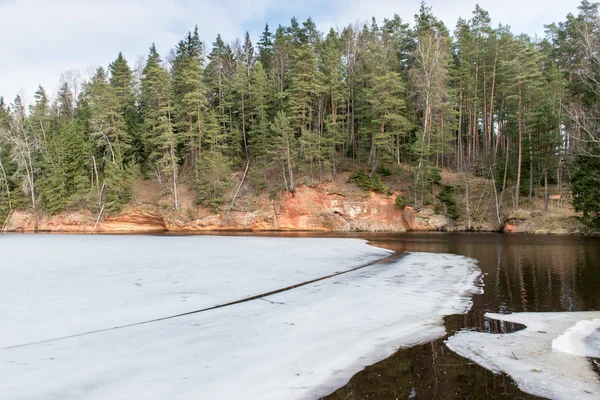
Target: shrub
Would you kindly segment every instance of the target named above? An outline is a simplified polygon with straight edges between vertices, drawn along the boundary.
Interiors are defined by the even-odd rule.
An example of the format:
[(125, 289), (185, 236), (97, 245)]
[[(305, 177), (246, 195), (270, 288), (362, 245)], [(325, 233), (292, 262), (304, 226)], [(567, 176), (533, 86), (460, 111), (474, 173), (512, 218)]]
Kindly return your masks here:
[(396, 200), (395, 198), (395, 203), (397, 207), (402, 209), (405, 207), (406, 203), (406, 202), (402, 195), (397, 195)]
[(457, 206), (453, 195), (454, 189), (452, 186), (445, 185), (437, 197), (446, 207), (446, 213), (448, 217), (454, 220), (458, 218), (459, 215)]
[(224, 196), (231, 183), (230, 179), (231, 175), (231, 165), (229, 160), (223, 154), (216, 152), (210, 152), (204, 156), (202, 160), (198, 163), (199, 174), (197, 203), (205, 205), (217, 209), (225, 200)]
[[(573, 205), (575, 210), (583, 212), (583, 217), (582, 222), (588, 225), (596, 227), (600, 226), (600, 172), (600, 158), (580, 155), (575, 159), (575, 171), (572, 177)], [(593, 146), (590, 150), (590, 154), (598, 154), (599, 150)]]
[(441, 169), (436, 167), (430, 167), (428, 171), (428, 180), (433, 184), (439, 184), (441, 181)]
[(382, 176), (387, 177), (392, 175), (392, 171), (390, 169), (383, 167), (385, 166), (380, 166), (376, 171), (376, 173)]
[(365, 190), (378, 192), (386, 194), (389, 194), (389, 189), (383, 182), (379, 174), (375, 173), (370, 178), (364, 168), (360, 168), (358, 172), (350, 176), (349, 181), (353, 181), (357, 183), (357, 185)]

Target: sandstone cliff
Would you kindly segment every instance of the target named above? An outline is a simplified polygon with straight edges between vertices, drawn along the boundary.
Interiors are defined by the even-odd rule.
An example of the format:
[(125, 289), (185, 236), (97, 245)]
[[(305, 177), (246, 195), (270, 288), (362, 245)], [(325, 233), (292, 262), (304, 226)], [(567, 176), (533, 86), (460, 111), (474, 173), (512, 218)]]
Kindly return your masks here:
[(243, 230), (252, 231), (400, 231), (433, 231), (442, 229), (450, 222), (447, 218), (434, 212), (433, 207), (426, 207), (417, 211), (411, 207), (398, 208), (395, 204), (395, 195), (388, 196), (377, 193), (364, 193), (358, 196), (329, 191), (327, 185), (320, 185), (316, 187), (299, 186), (294, 193), (284, 193), (277, 199), (262, 198), (257, 200), (252, 208), (241, 211), (234, 208), (229, 212), (225, 210), (217, 212), (205, 207), (188, 207), (178, 212), (166, 211), (157, 205), (135, 205), (125, 209), (121, 214), (103, 216), (96, 225), (97, 216), (88, 211), (66, 211), (53, 216), (21, 210), (12, 213), (4, 229), (5, 231), (36, 232), (93, 232), (106, 233), (171, 231), (178, 232)]
[[(398, 192), (388, 195), (373, 192), (369, 193), (348, 182), (349, 173), (341, 173), (334, 181), (311, 185), (298, 185), (295, 192), (259, 193), (247, 188), (242, 189), (232, 208), (229, 201), (218, 210), (196, 205), (196, 193), (190, 186), (180, 185), (180, 210), (174, 211), (172, 199), (154, 181), (140, 180), (136, 183), (134, 201), (120, 213), (98, 216), (98, 212), (87, 210), (64, 211), (56, 215), (51, 215), (24, 210), (13, 211), (4, 224), (3, 231), (13, 232), (130, 233), (223, 231), (319, 231), (323, 232), (380, 231), (396, 232), (411, 231), (479, 231), (515, 233), (570, 234), (596, 234), (591, 229), (584, 226), (568, 202), (558, 207), (554, 203), (548, 212), (543, 212), (543, 198), (535, 198), (532, 204), (525, 205), (517, 212), (506, 200), (500, 216), (496, 215), (492, 183), (480, 178), (472, 178), (470, 194), (471, 216), (467, 217), (464, 193), (460, 189), (455, 193), (460, 216), (454, 221), (443, 215), (443, 205), (421, 207), (418, 211), (412, 207), (398, 208), (395, 203)], [(460, 188), (462, 183), (460, 175), (443, 172), (444, 183)], [(411, 187), (405, 182), (399, 181), (393, 187)]]

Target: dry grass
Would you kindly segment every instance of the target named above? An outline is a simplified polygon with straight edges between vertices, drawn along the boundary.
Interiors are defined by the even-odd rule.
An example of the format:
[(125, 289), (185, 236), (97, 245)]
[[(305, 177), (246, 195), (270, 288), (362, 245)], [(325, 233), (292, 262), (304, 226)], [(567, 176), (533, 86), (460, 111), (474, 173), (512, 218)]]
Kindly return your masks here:
[[(426, 203), (432, 205), (438, 214), (444, 212), (445, 206), (436, 198), (444, 184), (454, 187), (454, 196), (459, 214), (458, 218), (444, 228), (451, 230), (467, 230), (467, 180), (469, 187), (470, 226), (473, 231), (500, 231), (507, 223), (517, 225), (517, 232), (548, 233), (586, 233), (590, 231), (578, 219), (579, 214), (574, 211), (569, 201), (569, 192), (567, 187), (563, 188), (563, 200), (559, 209), (557, 202), (550, 202), (548, 212), (544, 212), (543, 188), (539, 188), (531, 203), (526, 196), (521, 196), (520, 210), (514, 211), (514, 185), (509, 185), (506, 189), (501, 210), (496, 211), (496, 202), (501, 194), (495, 190), (492, 181), (483, 178), (447, 170), (443, 170), (441, 174), (442, 182), (441, 186), (434, 185), (433, 192), (426, 197)], [(190, 220), (204, 214), (214, 213), (214, 210), (196, 205), (196, 193), (191, 183), (182, 182), (179, 186), (180, 211), (173, 210), (173, 199), (171, 193), (163, 191), (156, 181), (139, 179), (134, 186), (134, 205), (158, 206), (164, 215), (183, 220)], [(255, 211), (265, 204), (278, 204), (282, 198), (282, 184), (279, 170), (273, 170), (269, 177), (268, 184), (260, 189), (249, 175), (242, 187), (232, 210), (244, 212)], [(352, 199), (367, 199), (371, 194), (352, 183), (348, 183), (348, 178), (359, 167), (348, 165), (347, 168), (338, 170), (338, 174), (330, 180), (313, 185), (307, 174), (297, 174), (297, 182), (304, 182), (328, 193), (333, 193)], [(412, 167), (408, 165), (397, 166), (394, 175), (384, 178), (384, 182), (395, 193), (401, 192), (409, 203), (411, 202), (413, 180)], [(343, 224), (339, 230), (345, 232), (362, 232), (403, 231), (401, 226), (366, 220), (354, 220)], [(221, 209), (222, 213), (230, 208), (232, 198), (241, 180), (241, 172), (232, 176), (232, 183)], [(551, 188), (548, 193), (555, 194), (555, 188)], [(498, 187), (502, 182), (495, 182)], [(273, 192), (277, 196), (272, 199)]]

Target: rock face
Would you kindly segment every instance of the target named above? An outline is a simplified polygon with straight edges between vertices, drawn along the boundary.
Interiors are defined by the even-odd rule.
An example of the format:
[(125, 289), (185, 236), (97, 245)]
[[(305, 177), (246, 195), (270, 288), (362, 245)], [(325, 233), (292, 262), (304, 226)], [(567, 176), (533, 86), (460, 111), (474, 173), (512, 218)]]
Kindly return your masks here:
[(324, 187), (301, 186), (293, 193), (286, 192), (280, 200), (262, 199), (250, 210), (215, 213), (205, 208), (195, 208), (186, 216), (161, 213), (158, 207), (133, 207), (118, 215), (109, 215), (100, 220), (95, 228), (97, 216), (88, 211), (64, 212), (54, 216), (40, 215), (26, 211), (16, 211), (9, 219), (4, 231), (39, 232), (150, 232), (171, 231), (180, 232), (237, 230), (262, 231), (404, 231), (412, 230), (423, 231), (442, 230), (449, 222), (447, 218), (436, 214), (432, 208), (424, 208), (418, 211), (411, 207), (405, 207), (403, 211), (395, 205), (395, 197), (374, 193), (349, 196), (338, 193), (330, 192)]
[(15, 211), (11, 217), (4, 231), (31, 232), (52, 232), (75, 233), (88, 233), (97, 232), (101, 233), (136, 232), (158, 232), (165, 231), (166, 227), (163, 218), (156, 214), (147, 213), (137, 209), (133, 209), (128, 212), (118, 215), (112, 216), (108, 216), (96, 224), (96, 219), (89, 211), (63, 212), (54, 216), (40, 215), (26, 211)]

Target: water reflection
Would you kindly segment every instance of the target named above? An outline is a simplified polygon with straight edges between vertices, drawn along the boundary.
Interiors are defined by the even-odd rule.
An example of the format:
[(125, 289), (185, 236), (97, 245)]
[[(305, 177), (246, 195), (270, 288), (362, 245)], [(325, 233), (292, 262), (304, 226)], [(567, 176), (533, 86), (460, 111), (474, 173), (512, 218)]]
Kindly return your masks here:
[[(291, 232), (287, 233), (230, 233), (236, 235), (302, 237), (355, 237), (370, 240), (373, 245), (401, 252), (436, 252), (460, 254), (477, 259), (484, 274), (485, 293), (475, 297), (472, 309), (468, 314), (445, 317), (446, 332), (450, 335), (464, 328), (494, 333), (507, 333), (524, 328), (520, 325), (487, 320), (484, 313), (588, 311), (600, 310), (600, 238), (592, 237), (487, 234), (483, 233), (393, 233), (320, 234)], [(354, 376), (347, 385), (324, 399), (329, 400), (443, 399), (535, 399), (539, 398), (520, 391), (508, 376), (494, 374), (450, 351), (440, 339), (423, 345), (400, 350), (389, 358), (366, 368)], [(600, 361), (590, 359), (590, 363), (600, 374)]]
[[(362, 236), (371, 240), (373, 244), (399, 252), (409, 251), (445, 252), (465, 255), (477, 259), (484, 274), (485, 294), (475, 297), (472, 310), (467, 314), (446, 317), (446, 330), (451, 334), (464, 328), (495, 333), (507, 333), (522, 329), (522, 325), (490, 320), (484, 317), (485, 312), (544, 312), (600, 310), (600, 268), (597, 264), (600, 259), (600, 238), (486, 234), (381, 234)], [(481, 399), (533, 399), (538, 398), (520, 391), (509, 377), (492, 373), (449, 351), (441, 339), (427, 344), (399, 351), (388, 359), (367, 368), (353, 377), (349, 383), (325, 399), (331, 400), (354, 399)]]

